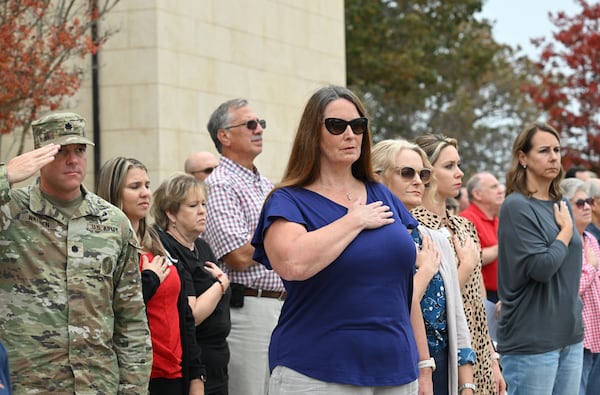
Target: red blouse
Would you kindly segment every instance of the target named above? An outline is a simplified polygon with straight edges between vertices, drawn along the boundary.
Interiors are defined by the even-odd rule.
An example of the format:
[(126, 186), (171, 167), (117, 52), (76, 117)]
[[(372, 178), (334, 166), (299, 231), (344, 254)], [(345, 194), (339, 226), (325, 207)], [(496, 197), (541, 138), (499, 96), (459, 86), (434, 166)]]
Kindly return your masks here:
[[(172, 265), (170, 272), (147, 303), (146, 308), (153, 350), (153, 363), (152, 367), (151, 378), (165, 378), (170, 379), (182, 377), (182, 368), (181, 364), (182, 358), (181, 336), (180, 332), (179, 317), (177, 305), (181, 287), (180, 279), (176, 268)], [(147, 256), (150, 261), (153, 257), (153, 254), (148, 253), (141, 256)], [(140, 271), (141, 269), (141, 258), (140, 260)]]

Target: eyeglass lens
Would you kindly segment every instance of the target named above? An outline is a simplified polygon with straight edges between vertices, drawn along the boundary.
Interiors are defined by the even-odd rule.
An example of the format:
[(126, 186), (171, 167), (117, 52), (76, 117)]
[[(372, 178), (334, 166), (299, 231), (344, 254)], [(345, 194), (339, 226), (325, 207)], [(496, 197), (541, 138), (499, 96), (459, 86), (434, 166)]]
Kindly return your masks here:
[(258, 119), (254, 120), (250, 120), (244, 123), (239, 124), (235, 125), (232, 125), (224, 127), (223, 129), (230, 129), (235, 128), (241, 126), (246, 126), (248, 129), (253, 131), (256, 130), (259, 124), (264, 129), (266, 129), (266, 121), (263, 119)]
[(208, 175), (212, 173), (215, 168), (216, 167), (209, 167), (204, 169), (198, 170), (191, 172), (191, 174), (202, 173), (206, 174)]
[(250, 130), (256, 130), (258, 126), (259, 123), (264, 130), (266, 127), (266, 121), (261, 119), (257, 120), (251, 120), (245, 123), (246, 127)]
[(579, 209), (583, 209), (586, 203), (590, 206), (593, 205), (594, 201), (594, 198), (590, 197), (589, 197), (585, 199), (578, 199), (575, 203), (575, 204)]
[[(411, 180), (413, 179), (416, 173), (415, 169), (411, 167), (404, 167), (400, 169), (400, 174), (403, 178)], [(429, 169), (424, 168), (419, 171), (419, 176), (421, 180), (423, 183), (427, 183), (430, 179), (431, 175), (431, 170)]]
[(359, 135), (364, 133), (367, 129), (368, 119), (364, 117), (360, 117), (349, 121), (337, 118), (326, 118), (324, 121), (325, 126), (329, 133), (335, 135), (339, 135), (345, 132), (345, 131), (349, 124), (352, 130), (355, 135)]

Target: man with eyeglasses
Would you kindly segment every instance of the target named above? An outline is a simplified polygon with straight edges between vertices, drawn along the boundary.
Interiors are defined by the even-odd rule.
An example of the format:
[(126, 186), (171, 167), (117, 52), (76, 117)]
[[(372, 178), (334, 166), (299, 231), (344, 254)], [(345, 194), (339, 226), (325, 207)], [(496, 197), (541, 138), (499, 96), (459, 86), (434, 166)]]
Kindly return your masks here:
[(268, 349), (271, 333), (277, 322), (285, 294), (283, 284), (278, 275), (252, 259), (254, 249), (250, 243), (256, 227), (265, 198), (273, 187), (272, 183), (260, 174), (254, 163), (255, 158), (263, 151), (263, 134), (267, 122), (256, 115), (245, 99), (233, 99), (221, 104), (211, 115), (207, 127), (217, 150), (221, 155), (219, 165), (206, 180), (207, 190), (207, 224), (205, 236), (232, 284), (231, 313), (231, 332), (228, 338), (231, 353), (229, 367), (229, 395), (263, 395), (267, 393), (269, 376), (268, 363)]
[(198, 180), (203, 181), (207, 178), (218, 165), (218, 159), (211, 152), (205, 151), (199, 151), (191, 154), (186, 160), (184, 164), (184, 169), (185, 173), (192, 175)]

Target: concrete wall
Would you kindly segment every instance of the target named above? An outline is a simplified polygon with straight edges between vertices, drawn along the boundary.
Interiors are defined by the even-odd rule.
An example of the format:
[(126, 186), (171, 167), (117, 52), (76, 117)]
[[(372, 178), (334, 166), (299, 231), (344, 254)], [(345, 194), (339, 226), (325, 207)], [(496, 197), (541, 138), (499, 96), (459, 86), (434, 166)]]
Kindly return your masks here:
[[(164, 177), (183, 168), (183, 163), (188, 154), (197, 150), (216, 151), (205, 126), (211, 113), (221, 102), (236, 97), (246, 97), (256, 113), (268, 121), (263, 152), (255, 162), (263, 173), (275, 182), (279, 181), (286, 165), (293, 136), (305, 102), (316, 89), (327, 83), (345, 84), (344, 2), (338, 0), (122, 0), (102, 23), (102, 28), (118, 29), (99, 54), (100, 90), (101, 162), (118, 155), (138, 158), (148, 166), (153, 186), (157, 186)], [(73, 109), (88, 120), (90, 134), (92, 127), (91, 86), (88, 72), (82, 91), (71, 102)], [(93, 157), (90, 153), (86, 185), (93, 186)]]

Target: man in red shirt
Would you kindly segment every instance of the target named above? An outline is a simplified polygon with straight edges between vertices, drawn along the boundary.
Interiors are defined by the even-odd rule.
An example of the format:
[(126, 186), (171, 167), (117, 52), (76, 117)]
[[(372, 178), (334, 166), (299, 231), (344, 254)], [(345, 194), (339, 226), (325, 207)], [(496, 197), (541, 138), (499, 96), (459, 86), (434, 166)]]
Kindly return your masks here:
[(497, 271), (498, 241), (497, 230), (498, 232), (498, 219), (497, 215), (504, 198), (504, 189), (495, 176), (487, 172), (480, 172), (471, 177), (467, 184), (467, 192), (470, 203), (468, 207), (459, 214), (473, 222), (479, 237), (481, 243), (482, 253), (482, 261), (483, 265), (482, 270), (483, 279), (487, 295), (487, 299), (495, 303), (498, 301), (497, 289)]

